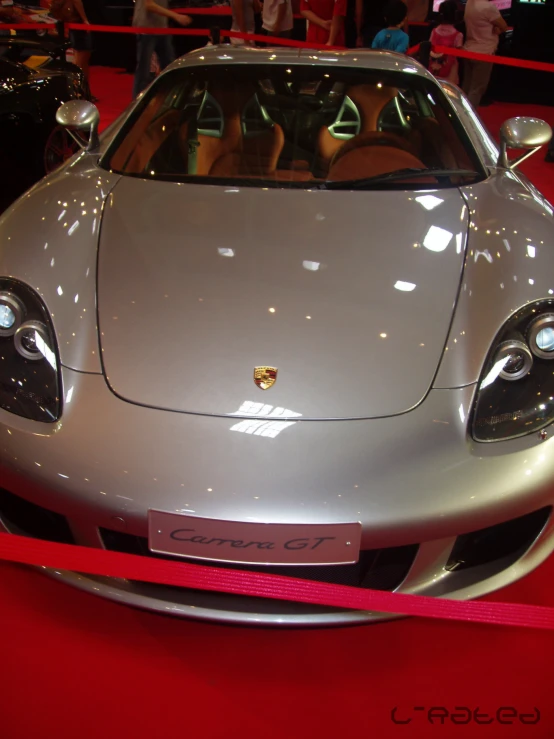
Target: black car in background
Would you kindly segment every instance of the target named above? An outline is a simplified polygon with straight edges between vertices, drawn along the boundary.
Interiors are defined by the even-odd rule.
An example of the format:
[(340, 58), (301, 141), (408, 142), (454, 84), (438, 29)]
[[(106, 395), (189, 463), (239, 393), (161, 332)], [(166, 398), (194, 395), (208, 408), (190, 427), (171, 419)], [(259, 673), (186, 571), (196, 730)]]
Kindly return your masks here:
[(5, 35), (0, 37), (0, 211), (36, 181), (53, 170), (76, 151), (77, 145), (67, 132), (56, 124), (55, 113), (62, 103), (73, 99), (90, 98), (88, 85), (80, 69), (65, 60), (65, 45), (45, 38), (25, 38)]

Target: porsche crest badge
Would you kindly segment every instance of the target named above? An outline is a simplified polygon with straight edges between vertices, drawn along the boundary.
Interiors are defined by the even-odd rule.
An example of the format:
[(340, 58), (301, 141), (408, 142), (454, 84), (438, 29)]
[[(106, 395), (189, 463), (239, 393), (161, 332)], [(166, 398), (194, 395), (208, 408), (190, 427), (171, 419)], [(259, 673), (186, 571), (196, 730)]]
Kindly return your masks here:
[(266, 390), (273, 386), (277, 378), (278, 368), (266, 366), (259, 366), (254, 368), (254, 382), (261, 390)]

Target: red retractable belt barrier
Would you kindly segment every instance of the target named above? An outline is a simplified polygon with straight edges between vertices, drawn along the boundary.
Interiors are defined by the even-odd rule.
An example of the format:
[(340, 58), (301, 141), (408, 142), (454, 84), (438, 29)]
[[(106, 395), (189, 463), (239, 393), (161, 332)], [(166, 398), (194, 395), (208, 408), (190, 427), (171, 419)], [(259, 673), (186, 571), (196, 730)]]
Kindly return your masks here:
[(56, 26), (54, 23), (20, 23), (8, 24), (0, 23), (0, 29), (13, 30), (39, 30), (44, 31), (55, 30)]
[(443, 54), (480, 61), (534, 70), (539, 71), (554, 72), (554, 64), (549, 63), (502, 56), (491, 55), (474, 52), (461, 48), (446, 47), (438, 45), (433, 47), (433, 51)]
[[(140, 35), (185, 35), (210, 37), (211, 29), (171, 28), (125, 26), (121, 27), (116, 26), (69, 23), (65, 26), (71, 30), (88, 31), (111, 33), (128, 33)], [(264, 35), (239, 32), (219, 29), (220, 36), (268, 44), (297, 48), (303, 48), (315, 50), (344, 50), (346, 47), (314, 43)]]
[(0, 560), (45, 567), (188, 588), (358, 610), (432, 618), (549, 630), (554, 630), (554, 608), (531, 605), (477, 601), (462, 601), (424, 596), (386, 592), (317, 582), (284, 576), (190, 564), (73, 545), (48, 542), (10, 534), (0, 534)]
[[(66, 29), (93, 32), (134, 34), (143, 35), (182, 35), (211, 37), (211, 29), (122, 26), (74, 23), (64, 24), (38, 23), (27, 23), (13, 24), (0, 24), (0, 28), (12, 30), (38, 30), (47, 31), (54, 30), (62, 24)], [(554, 64), (551, 63), (472, 52), (461, 48), (447, 47), (439, 45), (432, 47), (435, 52), (463, 58), (538, 71), (554, 72)], [(220, 37), (241, 39), (247, 41), (264, 43), (274, 46), (280, 46), (318, 50), (345, 50), (343, 46), (332, 46), (258, 34), (243, 33), (219, 29)], [(178, 9), (183, 13), (190, 14), (222, 16), (230, 14), (226, 8), (190, 8)], [(419, 43), (408, 49), (408, 55), (414, 55), (419, 51), (421, 44)], [(426, 23), (412, 23), (409, 25), (430, 25)]]

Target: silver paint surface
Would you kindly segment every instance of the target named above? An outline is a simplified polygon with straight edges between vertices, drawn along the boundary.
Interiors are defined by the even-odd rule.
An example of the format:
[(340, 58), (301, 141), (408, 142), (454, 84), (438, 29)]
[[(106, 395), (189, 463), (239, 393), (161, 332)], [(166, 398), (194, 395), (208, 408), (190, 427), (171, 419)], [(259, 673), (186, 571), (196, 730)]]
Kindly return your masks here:
[(104, 203), (108, 194), (120, 177), (96, 167), (96, 157), (80, 154), (60, 170), (42, 180), (10, 207), (0, 218), (0, 274), (26, 283), (38, 292), (51, 314), (56, 333), (62, 364), (84, 372), (101, 372), (96, 313), (96, 270), (98, 241)]
[[(281, 415), (308, 418), (372, 417), (398, 414), (418, 404), (429, 390), (442, 354), (460, 284), (468, 211), (457, 189), (422, 192), (337, 192), (187, 185), (122, 178), (112, 191), (103, 221), (99, 260), (98, 292), (101, 354), (109, 384), (119, 397), (145, 405), (181, 411), (243, 416), (247, 399), (285, 410)], [(260, 364), (280, 368), (276, 384), (264, 393), (253, 385), (253, 369)]]
[(461, 189), (470, 210), (470, 224), (468, 232), (466, 262), (460, 295), (452, 327), (439, 372), (434, 387), (457, 387), (478, 381), (485, 359), (493, 340), (508, 318), (522, 306), (537, 300), (552, 298), (554, 294), (554, 220), (552, 207), (545, 199), (520, 173), (494, 169), (486, 181)]

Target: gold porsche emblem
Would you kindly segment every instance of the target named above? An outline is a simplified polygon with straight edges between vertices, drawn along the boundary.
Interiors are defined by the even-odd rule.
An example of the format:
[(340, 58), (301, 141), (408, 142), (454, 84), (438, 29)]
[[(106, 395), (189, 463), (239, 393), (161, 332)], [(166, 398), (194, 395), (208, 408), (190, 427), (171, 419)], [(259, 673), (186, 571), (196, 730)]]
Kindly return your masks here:
[(269, 389), (276, 382), (278, 369), (274, 367), (264, 366), (259, 366), (254, 368), (254, 382), (260, 389), (265, 390)]

